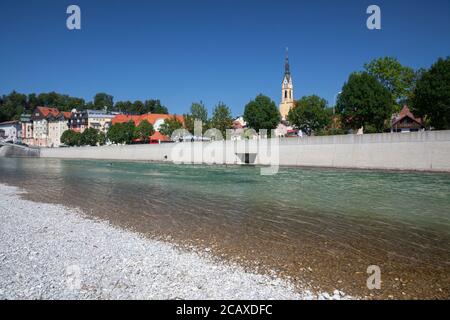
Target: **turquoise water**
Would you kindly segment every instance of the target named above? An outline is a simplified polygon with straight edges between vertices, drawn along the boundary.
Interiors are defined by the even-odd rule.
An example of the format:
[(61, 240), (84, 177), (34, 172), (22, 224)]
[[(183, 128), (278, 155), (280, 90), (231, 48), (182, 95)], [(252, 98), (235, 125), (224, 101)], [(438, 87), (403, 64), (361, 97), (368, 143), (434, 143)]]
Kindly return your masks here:
[(0, 182), (20, 186), (28, 189), (33, 200), (61, 203), (82, 208), (89, 213), (144, 233), (161, 235), (215, 247), (219, 251), (243, 257), (260, 257), (266, 263), (276, 265), (285, 270), (297, 270), (302, 264), (299, 259), (321, 268), (334, 263), (338, 269), (345, 263), (354, 267), (378, 263), (395, 272), (400, 269), (411, 274), (421, 268), (426, 274), (433, 273), (440, 274), (440, 280), (447, 281), (450, 263), (450, 174), (346, 170), (283, 168), (275, 176), (261, 176), (258, 167), (220, 166), (198, 166), (146, 163), (36, 159), (0, 159)]

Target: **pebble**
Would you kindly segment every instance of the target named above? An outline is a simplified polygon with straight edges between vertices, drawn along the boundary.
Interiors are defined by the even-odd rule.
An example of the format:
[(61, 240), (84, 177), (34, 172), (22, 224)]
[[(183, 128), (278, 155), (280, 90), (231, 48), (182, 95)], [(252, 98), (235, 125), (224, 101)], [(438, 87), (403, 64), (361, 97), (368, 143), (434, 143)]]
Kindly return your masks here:
[[(19, 197), (20, 189), (0, 184), (0, 257), (2, 264), (0, 271), (0, 299), (177, 299), (240, 299), (244, 300), (267, 299), (353, 299), (338, 290), (334, 290), (333, 295), (312, 290), (308, 284), (304, 284), (303, 288), (295, 287), (290, 281), (273, 276), (252, 273), (237, 265), (213, 260), (207, 248), (206, 252), (179, 249), (168, 243), (147, 238), (140, 235), (111, 225), (106, 222), (85, 218), (82, 212), (59, 205), (30, 202)], [(39, 232), (44, 226), (49, 226), (45, 233)]]

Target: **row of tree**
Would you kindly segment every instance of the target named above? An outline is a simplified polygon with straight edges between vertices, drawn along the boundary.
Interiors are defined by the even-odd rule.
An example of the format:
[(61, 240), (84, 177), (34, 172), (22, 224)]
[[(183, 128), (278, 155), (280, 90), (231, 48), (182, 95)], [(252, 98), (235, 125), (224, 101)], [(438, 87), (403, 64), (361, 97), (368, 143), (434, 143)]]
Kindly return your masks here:
[(150, 138), (155, 132), (153, 125), (146, 120), (142, 120), (136, 127), (134, 122), (130, 121), (126, 123), (119, 123), (112, 125), (109, 129), (107, 133), (107, 137), (112, 143), (119, 144), (130, 144), (136, 141), (143, 143), (148, 143)]
[(68, 146), (78, 146), (91, 145), (89, 146), (104, 145), (106, 142), (106, 135), (98, 130), (94, 128), (88, 128), (81, 133), (69, 130), (64, 131), (60, 139), (62, 143)]
[(137, 127), (133, 121), (126, 123), (118, 123), (111, 126), (106, 134), (94, 128), (87, 128), (82, 133), (71, 130), (64, 131), (61, 137), (61, 143), (62, 143), (68, 146), (83, 146), (87, 145), (91, 146), (104, 145), (108, 139), (111, 143), (120, 144), (130, 144), (134, 142), (148, 143), (150, 138), (155, 132), (153, 125), (146, 120), (140, 122)]
[[(386, 57), (374, 60), (364, 65), (364, 71), (352, 73), (343, 87), (336, 104), (335, 108), (330, 108), (326, 100), (316, 95), (305, 96), (295, 102), (295, 106), (288, 115), (289, 122), (297, 128), (309, 135), (331, 135), (340, 134), (363, 127), (366, 133), (384, 132), (390, 129), (392, 115), (400, 111), (404, 104), (408, 104), (413, 112), (424, 119), (426, 126), (441, 130), (450, 128), (450, 58), (440, 59), (427, 70), (422, 69), (416, 70), (401, 64), (396, 58)], [(270, 136), (270, 130), (277, 128), (281, 120), (279, 111), (276, 103), (266, 96), (260, 95), (246, 105), (243, 116), (249, 127), (256, 130), (267, 129)], [(195, 119), (203, 122), (203, 132), (210, 128), (219, 129), (225, 138), (225, 131), (232, 127), (231, 111), (225, 104), (220, 103), (214, 108), (212, 117), (208, 119), (208, 113), (203, 103), (192, 103), (190, 113), (184, 115), (185, 127), (189, 132), (193, 133)], [(161, 129), (161, 133), (170, 136), (173, 131), (183, 126), (174, 118), (166, 120)]]
[(0, 96), (0, 122), (11, 120), (19, 120), (21, 113), (31, 113), (34, 108), (38, 106), (43, 106), (56, 107), (61, 111), (69, 111), (75, 108), (79, 110), (93, 109), (98, 110), (106, 108), (113, 111), (118, 111), (130, 114), (141, 114), (152, 113), (167, 114), (169, 109), (161, 104), (160, 100), (152, 99), (143, 101), (137, 100), (133, 102), (129, 101), (119, 101), (115, 103), (113, 96), (106, 93), (98, 93), (94, 96), (92, 101), (87, 102), (83, 99), (53, 92), (37, 94), (33, 93), (26, 95), (14, 91), (9, 94)]
[(213, 109), (212, 116), (208, 118), (208, 111), (203, 102), (196, 102), (191, 105), (189, 113), (183, 115), (184, 123), (180, 122), (175, 116), (170, 118), (166, 119), (159, 129), (162, 134), (171, 137), (174, 131), (182, 128), (187, 130), (191, 134), (197, 134), (197, 131), (195, 127), (195, 122), (200, 120), (202, 125), (200, 135), (205, 133), (209, 129), (214, 128), (220, 131), (224, 138), (226, 135), (226, 130), (232, 128), (233, 120), (232, 114), (230, 108), (222, 102), (219, 102)]
[(364, 66), (365, 71), (352, 73), (342, 89), (335, 107), (337, 114), (334, 115), (333, 109), (329, 108), (326, 100), (314, 95), (301, 98), (288, 115), (288, 120), (299, 129), (308, 134), (337, 134), (363, 127), (366, 133), (382, 132), (390, 129), (392, 114), (400, 111), (402, 105), (407, 104), (415, 115), (423, 118), (425, 126), (440, 130), (450, 129), (450, 58), (440, 59), (428, 70), (420, 69), (415, 71), (411, 68), (401, 65), (396, 58), (386, 57), (374, 60)]

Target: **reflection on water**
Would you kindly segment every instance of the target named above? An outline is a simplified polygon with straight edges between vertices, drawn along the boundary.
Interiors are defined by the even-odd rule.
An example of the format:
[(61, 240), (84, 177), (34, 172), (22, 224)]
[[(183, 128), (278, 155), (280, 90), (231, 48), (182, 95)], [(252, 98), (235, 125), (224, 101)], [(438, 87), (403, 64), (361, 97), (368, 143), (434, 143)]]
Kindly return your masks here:
[(450, 174), (437, 174), (318, 169), (283, 168), (276, 176), (261, 176), (259, 168), (231, 166), (178, 166), (169, 164), (35, 159), (0, 159), (0, 181), (26, 188), (34, 200), (61, 203), (82, 208), (88, 213), (150, 235), (169, 236), (176, 241), (212, 247), (214, 251), (231, 259), (250, 261), (263, 266), (274, 268), (295, 279), (307, 279), (320, 286), (340, 286), (354, 292), (369, 294), (364, 288), (367, 265), (378, 264), (385, 273), (385, 289), (376, 295), (398, 294), (410, 297), (445, 297), (449, 295), (450, 245)]

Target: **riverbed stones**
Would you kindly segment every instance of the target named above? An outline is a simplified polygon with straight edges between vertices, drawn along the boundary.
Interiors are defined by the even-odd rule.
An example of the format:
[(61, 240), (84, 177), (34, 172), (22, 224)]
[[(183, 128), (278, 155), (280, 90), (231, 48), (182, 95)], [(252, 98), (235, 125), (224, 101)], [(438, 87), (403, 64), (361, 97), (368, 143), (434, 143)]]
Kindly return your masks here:
[(306, 286), (302, 289), (294, 287), (289, 281), (272, 276), (250, 273), (239, 266), (218, 262), (212, 258), (208, 252), (186, 252), (167, 243), (149, 239), (135, 233), (114, 227), (103, 221), (95, 221), (84, 216), (81, 212), (58, 205), (36, 203), (21, 199), (19, 189), (0, 184), (0, 299), (335, 299), (350, 298), (340, 294), (315, 293)]

